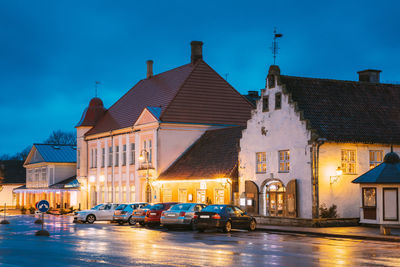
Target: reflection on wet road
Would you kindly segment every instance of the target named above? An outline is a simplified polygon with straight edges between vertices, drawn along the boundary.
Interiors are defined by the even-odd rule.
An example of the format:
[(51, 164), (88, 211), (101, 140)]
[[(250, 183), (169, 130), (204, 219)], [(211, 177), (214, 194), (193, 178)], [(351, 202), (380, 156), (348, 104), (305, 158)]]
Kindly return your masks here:
[(161, 229), (148, 229), (140, 227), (124, 226), (102, 223), (90, 224), (72, 224), (72, 217), (61, 217), (51, 216), (46, 219), (46, 228), (51, 233), (51, 237), (37, 237), (33, 234), (41, 227), (33, 223), (36, 218), (29, 216), (10, 217), (11, 225), (0, 225), (0, 264), (19, 266), (51, 266), (104, 265), (125, 266), (129, 265), (206, 266), (263, 266), (267, 265), (284, 266), (335, 266), (339, 265), (352, 266), (369, 265), (400, 266), (400, 243), (321, 238), (296, 235), (282, 235), (259, 232), (253, 232), (239, 231), (226, 234), (215, 232), (200, 233), (182, 230), (168, 231)]

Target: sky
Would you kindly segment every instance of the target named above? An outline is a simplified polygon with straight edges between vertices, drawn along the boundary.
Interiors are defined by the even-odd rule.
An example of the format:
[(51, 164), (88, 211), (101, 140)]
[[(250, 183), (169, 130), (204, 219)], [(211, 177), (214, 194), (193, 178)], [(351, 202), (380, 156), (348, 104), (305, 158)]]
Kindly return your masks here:
[(268, 68), (273, 62), (271, 48), (274, 26), (283, 36), (279, 41), (280, 50), (276, 60), (282, 74), (308, 77), (357, 80), (357, 71), (370, 68), (382, 70), (381, 81), (391, 83), (400, 83), (400, 21), (399, 16), (400, 2), (396, 1), (259, 1), (206, 1), (155, 1), (88, 1), (40, 1), (0, 0), (0, 154), (14, 154), (35, 143), (39, 143), (46, 139), (53, 130), (74, 131), (84, 109), (95, 94), (95, 81), (100, 81), (98, 95), (108, 108), (141, 79), (146, 75), (146, 60), (154, 59), (154, 74), (160, 73), (190, 62), (190, 41), (195, 40), (203, 41), (203, 59), (240, 92), (244, 94), (251, 90), (259, 90), (264, 87)]

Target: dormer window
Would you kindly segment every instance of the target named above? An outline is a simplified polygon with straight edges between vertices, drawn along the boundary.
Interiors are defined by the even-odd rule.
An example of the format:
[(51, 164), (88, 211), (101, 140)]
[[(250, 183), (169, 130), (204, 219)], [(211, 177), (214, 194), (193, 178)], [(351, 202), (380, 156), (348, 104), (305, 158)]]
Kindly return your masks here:
[(275, 96), (275, 109), (281, 109), (282, 96), (281, 93), (276, 93)]
[(275, 76), (273, 75), (269, 75), (268, 78), (268, 84), (269, 88), (274, 88), (275, 86)]

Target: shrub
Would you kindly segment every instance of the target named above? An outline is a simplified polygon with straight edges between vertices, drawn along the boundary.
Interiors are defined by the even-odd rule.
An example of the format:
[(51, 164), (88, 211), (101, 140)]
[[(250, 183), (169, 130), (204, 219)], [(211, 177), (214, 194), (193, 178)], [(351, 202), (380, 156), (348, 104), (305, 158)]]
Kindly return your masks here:
[(323, 218), (338, 218), (337, 210), (337, 206), (334, 204), (328, 208), (327, 208), (326, 204), (322, 204), (319, 209), (320, 211), (320, 217)]
[(35, 214), (36, 209), (34, 207), (31, 207), (29, 208), (30, 214)]
[(21, 210), (21, 214), (26, 214), (26, 209), (23, 205), (20, 210)]

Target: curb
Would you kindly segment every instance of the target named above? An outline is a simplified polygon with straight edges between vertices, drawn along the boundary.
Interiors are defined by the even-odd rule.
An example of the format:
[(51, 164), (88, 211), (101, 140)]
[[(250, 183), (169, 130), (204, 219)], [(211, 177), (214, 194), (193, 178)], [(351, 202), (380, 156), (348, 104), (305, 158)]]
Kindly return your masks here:
[(275, 233), (286, 233), (299, 234), (303, 234), (312, 236), (323, 237), (345, 238), (349, 239), (368, 240), (377, 241), (396, 242), (400, 242), (400, 238), (398, 237), (382, 236), (371, 236), (353, 235), (339, 234), (335, 234), (316, 232), (309, 231), (293, 230), (282, 229), (270, 228), (256, 228), (256, 231), (270, 232)]

